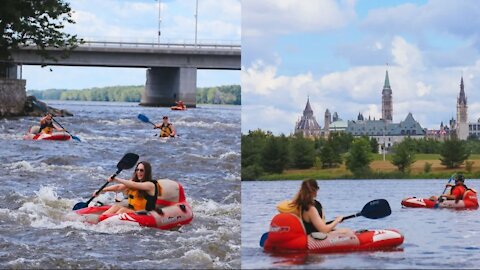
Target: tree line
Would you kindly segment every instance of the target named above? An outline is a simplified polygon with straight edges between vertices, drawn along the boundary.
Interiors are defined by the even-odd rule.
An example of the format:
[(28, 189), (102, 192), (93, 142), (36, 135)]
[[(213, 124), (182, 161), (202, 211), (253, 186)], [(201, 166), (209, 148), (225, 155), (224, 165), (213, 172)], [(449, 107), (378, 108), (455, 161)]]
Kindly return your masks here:
[[(76, 90), (57, 89), (37, 90), (31, 90), (27, 91), (27, 95), (32, 95), (39, 99), (48, 100), (64, 100), (87, 101), (105, 101), (128, 102), (140, 102), (141, 94), (144, 90), (144, 86), (110, 86), (98, 88), (99, 87)], [(241, 105), (241, 89), (240, 85), (224, 85), (224, 86), (197, 88), (196, 97), (196, 102), (200, 104), (220, 104)]]
[[(264, 174), (281, 174), (285, 169), (333, 168), (345, 164), (346, 168), (353, 173), (354, 178), (365, 178), (371, 175), (370, 164), (373, 160), (373, 154), (378, 152), (379, 145), (376, 139), (365, 136), (361, 137), (355, 137), (348, 133), (331, 133), (328, 138), (317, 138), (313, 139), (305, 138), (300, 134), (288, 136), (283, 135), (275, 136), (270, 132), (258, 129), (242, 135), (241, 143), (242, 161), (242, 180), (253, 180)], [(457, 168), (467, 160), (471, 153), (480, 153), (480, 141), (476, 140), (460, 141), (455, 138), (442, 142), (431, 139), (423, 139), (417, 140), (406, 137), (402, 142), (395, 144), (391, 150), (391, 163), (396, 166), (401, 173), (410, 173), (410, 167), (415, 161), (415, 155), (421, 153), (432, 153), (440, 155), (441, 164), (449, 168)], [(431, 164), (426, 163), (424, 171), (428, 173), (431, 169)]]

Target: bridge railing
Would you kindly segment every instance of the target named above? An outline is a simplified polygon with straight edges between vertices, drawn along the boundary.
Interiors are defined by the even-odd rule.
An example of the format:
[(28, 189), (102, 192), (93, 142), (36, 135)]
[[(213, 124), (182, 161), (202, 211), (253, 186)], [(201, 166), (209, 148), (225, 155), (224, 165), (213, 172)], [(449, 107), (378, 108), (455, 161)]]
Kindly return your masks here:
[(207, 43), (199, 43), (195, 44), (189, 43), (159, 43), (137, 42), (127, 42), (105, 41), (84, 41), (84, 43), (79, 46), (86, 47), (125, 47), (130, 48), (134, 47), (135, 48), (178, 48), (201, 49), (241, 49), (241, 45), (237, 44), (229, 44)]

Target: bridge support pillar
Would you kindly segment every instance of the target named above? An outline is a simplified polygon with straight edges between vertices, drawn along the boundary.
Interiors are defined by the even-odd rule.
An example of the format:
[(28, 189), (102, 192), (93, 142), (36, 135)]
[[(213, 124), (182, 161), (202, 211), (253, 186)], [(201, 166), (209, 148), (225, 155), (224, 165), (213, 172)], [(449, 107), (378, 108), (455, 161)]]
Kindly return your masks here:
[(159, 68), (149, 68), (147, 71), (145, 90), (142, 95), (140, 105), (145, 106), (171, 106), (176, 105), (176, 101), (182, 100), (187, 107), (196, 107), (196, 83), (197, 69), (194, 68), (157, 67)]

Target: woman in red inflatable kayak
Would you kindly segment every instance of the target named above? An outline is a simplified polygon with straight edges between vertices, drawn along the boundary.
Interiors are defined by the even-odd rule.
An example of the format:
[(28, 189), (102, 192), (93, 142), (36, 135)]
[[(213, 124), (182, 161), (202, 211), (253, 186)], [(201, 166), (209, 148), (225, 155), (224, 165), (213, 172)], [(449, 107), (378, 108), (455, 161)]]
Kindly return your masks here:
[[(104, 188), (101, 192), (127, 192), (128, 204), (117, 203), (111, 206), (89, 207), (77, 210), (76, 213), (85, 217), (85, 221), (92, 223), (97, 223), (106, 220), (128, 222), (135, 222), (142, 226), (155, 227), (161, 229), (170, 229), (190, 223), (193, 218), (193, 214), (191, 208), (186, 201), (185, 194), (182, 185), (175, 181), (167, 179), (152, 180), (152, 171), (150, 163), (141, 160), (136, 166), (135, 171), (131, 180), (127, 180), (119, 178), (108, 178), (109, 183), (114, 181), (120, 184)], [(93, 196), (97, 196), (99, 192), (95, 191)]]
[(414, 197), (402, 200), (401, 204), (406, 207), (423, 208), (444, 208), (467, 209), (475, 209), (479, 207), (477, 196), (477, 192), (473, 189), (467, 187), (464, 183), (466, 178), (461, 174), (456, 174), (455, 177), (455, 185), (447, 183), (445, 190), (449, 187), (451, 188), (449, 193), (443, 194), (438, 197), (436, 196), (432, 196), (427, 199), (418, 198)]
[(280, 252), (300, 250), (308, 250), (316, 252), (341, 252), (363, 250), (383, 249), (395, 247), (403, 243), (403, 236), (397, 230), (364, 230), (355, 232), (349, 229), (337, 229), (336, 226), (343, 220), (343, 216), (338, 216), (334, 221), (326, 223), (325, 220), (324, 210), (319, 202), (315, 200), (319, 187), (315, 179), (303, 180), (300, 190), (292, 201), (282, 201), (277, 207), (280, 213), (275, 216), (272, 220), (268, 234), (264, 234), (267, 239), (261, 239), (261, 243), (266, 251), (275, 251)]

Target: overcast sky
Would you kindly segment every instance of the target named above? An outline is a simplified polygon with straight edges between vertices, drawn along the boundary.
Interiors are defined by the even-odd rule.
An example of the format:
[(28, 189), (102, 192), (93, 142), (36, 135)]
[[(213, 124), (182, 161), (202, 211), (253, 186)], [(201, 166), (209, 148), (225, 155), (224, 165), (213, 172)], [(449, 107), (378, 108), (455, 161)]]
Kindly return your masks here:
[[(65, 30), (87, 40), (110, 41), (145, 42), (157, 42), (159, 11), (158, 0), (67, 0), (71, 5), (75, 25), (67, 25)], [(55, 88), (78, 89), (82, 88), (121, 85), (145, 85), (146, 75), (146, 69), (109, 68), (75, 67), (52, 67), (42, 68), (38, 66), (23, 66), (23, 78), (27, 80), (27, 89), (42, 89)], [(198, 0), (198, 43), (205, 43), (210, 42), (236, 44), (241, 44), (241, 9), (240, 0)], [(187, 42), (194, 43), (195, 37), (195, 0), (161, 0), (161, 42)], [(198, 70), (197, 86), (201, 87), (240, 83), (240, 71), (220, 71)]]
[(468, 104), (469, 122), (476, 122), (480, 115), (480, 63), (479, 59), (480, 41), (480, 6), (477, 1), (470, 0), (394, 1), (347, 0), (343, 1), (323, 0), (262, 0), (242, 0), (242, 132), (259, 128), (285, 134), (293, 132), (295, 122), (302, 114), (308, 95), (317, 120), (322, 127), (324, 112), (328, 108), (332, 114), (336, 111), (343, 120), (354, 120), (360, 111), (365, 116), (381, 118), (381, 96), (387, 65), (393, 94), (393, 121), (400, 122), (410, 111), (423, 127), (438, 129), (441, 121), (445, 123), (456, 114), (456, 98), (459, 93), (460, 78), (463, 74)]

